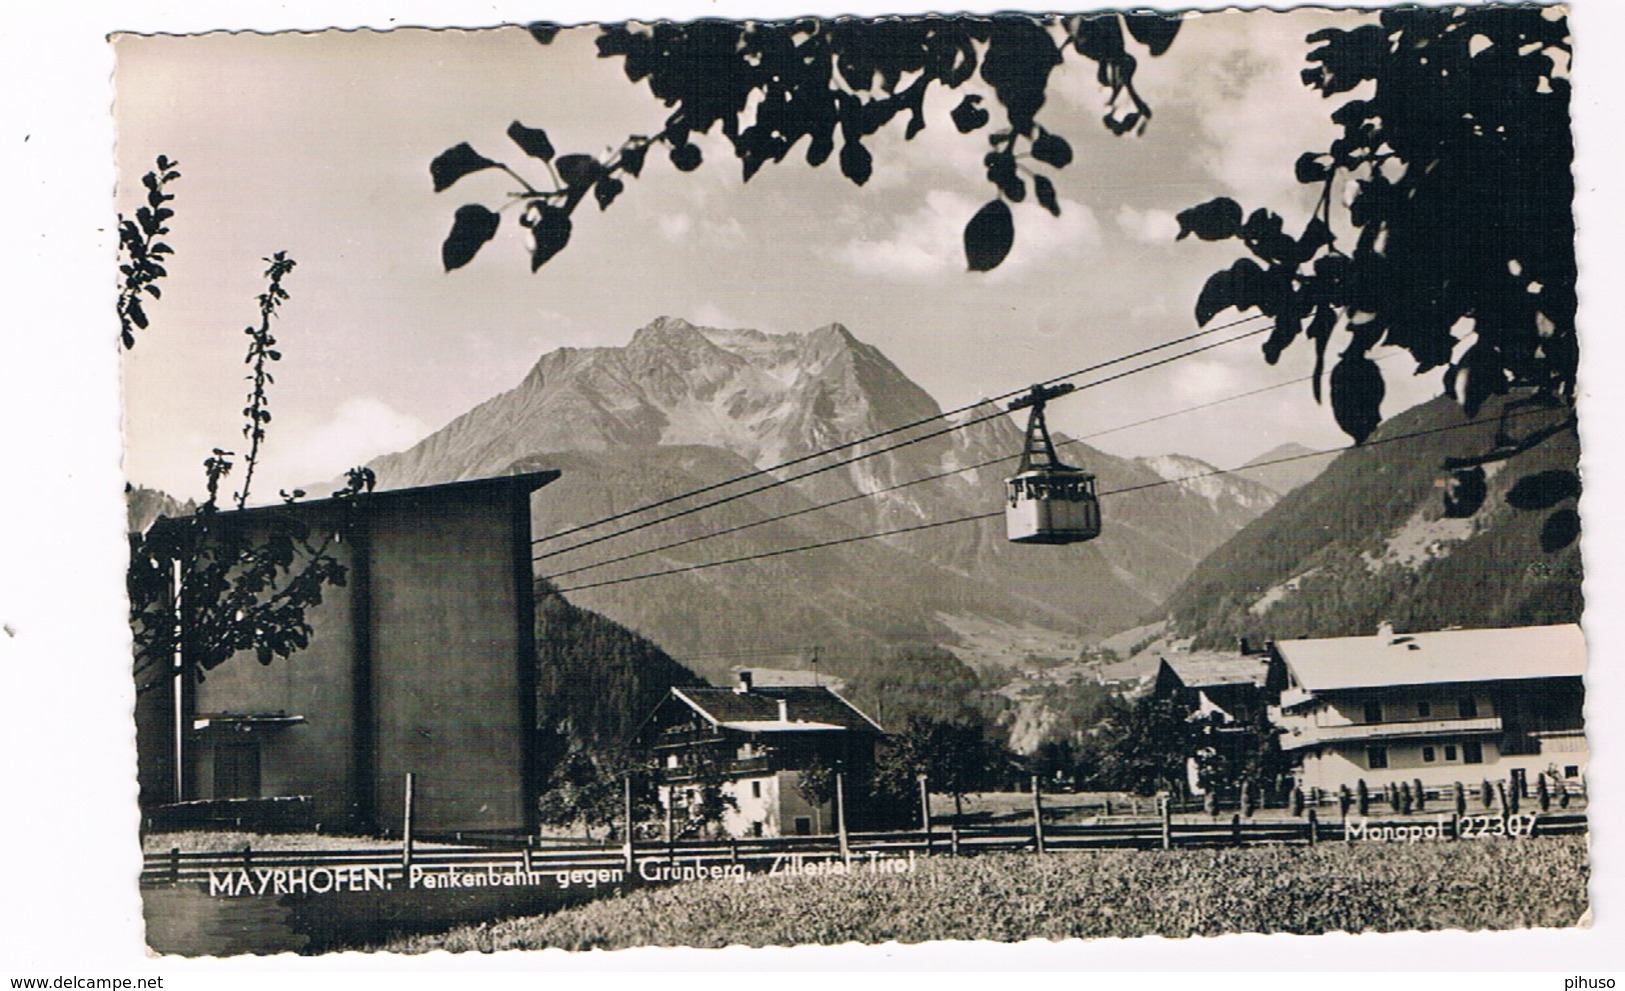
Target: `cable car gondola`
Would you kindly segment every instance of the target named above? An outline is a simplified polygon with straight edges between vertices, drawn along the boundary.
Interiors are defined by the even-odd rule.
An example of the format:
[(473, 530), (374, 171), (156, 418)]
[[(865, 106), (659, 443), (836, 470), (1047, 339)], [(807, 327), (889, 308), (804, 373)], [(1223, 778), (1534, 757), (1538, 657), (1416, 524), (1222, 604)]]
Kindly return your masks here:
[(1037, 544), (1067, 544), (1091, 540), (1100, 534), (1101, 518), (1093, 474), (1059, 461), (1043, 415), (1045, 402), (1074, 390), (1073, 384), (1050, 386), (1034, 385), (1030, 393), (1007, 404), (1010, 411), (1031, 407), (1018, 473), (1007, 479), (1007, 537), (1010, 542)]

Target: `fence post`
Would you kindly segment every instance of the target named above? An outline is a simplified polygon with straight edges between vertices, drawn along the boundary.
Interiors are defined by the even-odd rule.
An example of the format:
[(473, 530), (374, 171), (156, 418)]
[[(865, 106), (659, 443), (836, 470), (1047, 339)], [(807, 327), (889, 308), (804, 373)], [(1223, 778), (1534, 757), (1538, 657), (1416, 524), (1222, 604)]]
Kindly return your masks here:
[(1232, 842), (1237, 846), (1241, 845), (1241, 815), (1238, 813), (1232, 815), (1231, 824), (1231, 832)]
[(843, 862), (850, 862), (850, 852), (846, 816), (846, 804), (844, 796), (844, 775), (838, 769), (835, 774), (837, 823), (839, 848)]
[(171, 883), (178, 883), (179, 879), (180, 863), (180, 851), (179, 847), (172, 847), (170, 853), (170, 877)]
[(402, 840), (402, 872), (409, 872), (412, 865), (413, 853), (413, 826), (415, 774), (408, 771), (405, 776)]
[(634, 814), (631, 773), (627, 771), (623, 783), (623, 811), (625, 831), (624, 854), (624, 867), (628, 878), (634, 875)]
[(1307, 812), (1309, 845), (1313, 846), (1319, 843), (1319, 829), (1318, 814), (1316, 809), (1312, 808)]
[(1107, 794), (1104, 799), (1104, 804), (1103, 815), (1109, 818), (1112, 814), (1111, 799), (1110, 794)]
[(1160, 831), (1161, 846), (1163, 850), (1172, 850), (1172, 819), (1171, 797), (1164, 795), (1159, 797)]
[(951, 832), (950, 836), (951, 842), (951, 854), (957, 858), (960, 853), (960, 841), (959, 828), (956, 822), (951, 828)]
[(528, 876), (533, 873), (532, 858), (531, 848), (527, 844), (522, 850), (523, 871)]
[(1042, 816), (1043, 812), (1038, 776), (1034, 775), (1031, 779), (1036, 853), (1042, 855), (1046, 852), (1045, 839)]
[(667, 790), (665, 835), (668, 852), (668, 863), (675, 863), (674, 801), (674, 786), (668, 784)]
[(925, 833), (925, 850), (928, 854), (932, 853), (931, 816), (928, 776), (922, 773), (917, 776), (920, 792), (922, 827)]

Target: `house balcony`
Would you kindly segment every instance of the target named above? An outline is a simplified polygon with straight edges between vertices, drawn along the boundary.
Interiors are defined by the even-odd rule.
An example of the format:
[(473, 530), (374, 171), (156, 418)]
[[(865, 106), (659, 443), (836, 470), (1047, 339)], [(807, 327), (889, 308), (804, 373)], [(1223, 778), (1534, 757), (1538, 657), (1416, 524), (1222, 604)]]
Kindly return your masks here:
[(653, 750), (662, 751), (677, 748), (704, 747), (723, 744), (728, 741), (712, 727), (706, 727), (700, 730), (663, 731), (654, 738), (651, 745)]
[[(746, 758), (737, 758), (717, 765), (716, 771), (723, 779), (764, 776), (770, 774), (775, 770), (768, 755)], [(661, 768), (661, 779), (663, 784), (682, 784), (694, 781), (698, 776), (698, 769), (691, 766), (681, 766), (674, 768)]]
[(1296, 750), (1319, 745), (1339, 743), (1360, 743), (1414, 738), (1500, 734), (1503, 730), (1502, 718), (1497, 715), (1466, 719), (1433, 719), (1320, 726), (1283, 721), (1285, 733), (1279, 742), (1283, 750)]

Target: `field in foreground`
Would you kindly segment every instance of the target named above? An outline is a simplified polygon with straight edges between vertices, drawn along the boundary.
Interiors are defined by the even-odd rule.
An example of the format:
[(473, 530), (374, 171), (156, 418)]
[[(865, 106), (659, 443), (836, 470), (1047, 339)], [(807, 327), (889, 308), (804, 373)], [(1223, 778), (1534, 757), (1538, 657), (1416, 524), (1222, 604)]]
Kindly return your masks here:
[(744, 881), (697, 882), (617, 897), (548, 915), (459, 928), (443, 934), (405, 937), (377, 948), (400, 952), (659, 946), (725, 947), (896, 941), (1163, 936), (1180, 937), (1238, 932), (1319, 934), (1323, 932), (1564, 927), (1576, 925), (1587, 907), (1587, 840), (1582, 836), (1494, 842), (1261, 848), (1202, 851), (1124, 851), (922, 859), (913, 873), (897, 875), (756, 876)]

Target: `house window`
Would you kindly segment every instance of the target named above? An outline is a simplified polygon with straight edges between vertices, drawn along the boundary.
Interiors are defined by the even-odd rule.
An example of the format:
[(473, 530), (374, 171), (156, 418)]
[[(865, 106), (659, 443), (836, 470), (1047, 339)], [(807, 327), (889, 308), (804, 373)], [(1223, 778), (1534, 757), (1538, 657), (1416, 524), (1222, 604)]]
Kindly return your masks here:
[(1477, 717), (1477, 710), (1476, 699), (1469, 696), (1465, 696), (1460, 699), (1458, 705), (1460, 718), (1469, 719)]
[(1428, 746), (1422, 747), (1422, 760), (1429, 763), (1436, 761), (1436, 752), (1434, 747)]
[(763, 823), (759, 821), (752, 821), (750, 825), (750, 836), (760, 838), (763, 834)]
[(761, 798), (761, 781), (751, 781), (751, 794), (753, 798)]
[(1372, 746), (1367, 748), (1368, 769), (1384, 769), (1388, 767), (1388, 755), (1387, 748), (1383, 746)]
[(1563, 773), (1565, 778), (1579, 778), (1579, 767), (1576, 765), (1565, 765)]
[(1374, 723), (1383, 721), (1383, 714), (1381, 701), (1372, 700), (1364, 703), (1364, 721), (1368, 723)]
[(1431, 715), (1431, 704), (1427, 701), (1419, 701), (1416, 706), (1416, 714), (1418, 718), (1429, 718)]
[(800, 836), (807, 836), (812, 834), (812, 822), (810, 817), (804, 816), (797, 816), (794, 820), (794, 827), (795, 835)]
[(1463, 762), (1470, 764), (1479, 764), (1483, 762), (1482, 743), (1475, 741), (1470, 741), (1462, 743)]
[(1443, 747), (1444, 760), (1451, 763), (1457, 759), (1457, 747), (1453, 744), (1448, 744)]

